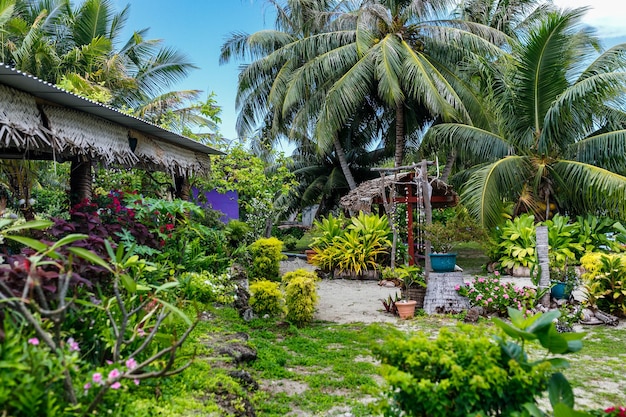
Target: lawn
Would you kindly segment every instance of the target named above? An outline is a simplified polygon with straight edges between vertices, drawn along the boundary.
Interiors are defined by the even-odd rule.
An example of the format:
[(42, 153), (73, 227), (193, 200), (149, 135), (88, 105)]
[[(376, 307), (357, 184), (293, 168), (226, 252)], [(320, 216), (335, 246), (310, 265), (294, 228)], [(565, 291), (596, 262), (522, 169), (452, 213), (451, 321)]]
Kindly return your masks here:
[[(315, 322), (305, 328), (299, 328), (280, 321), (257, 319), (247, 323), (240, 319), (232, 308), (222, 307), (213, 309), (205, 315), (210, 318), (200, 323), (185, 351), (187, 355), (196, 354), (193, 366), (182, 374), (159, 384), (141, 386), (142, 396), (157, 398), (156, 407), (165, 415), (182, 415), (249, 416), (253, 408), (259, 417), (298, 416), (336, 416), (349, 414), (356, 417), (378, 415), (373, 409), (384, 383), (371, 351), (374, 346), (383, 346), (387, 337), (401, 335), (405, 332), (423, 331), (434, 336), (442, 326), (456, 326), (458, 318), (447, 316), (421, 316), (400, 327), (387, 324), (366, 324), (357, 323), (341, 325), (325, 322)], [(573, 366), (565, 371), (575, 389), (580, 407), (598, 408), (626, 403), (626, 382), (622, 377), (626, 374), (625, 353), (615, 346), (626, 346), (626, 328), (590, 327), (583, 329), (587, 334), (582, 352), (567, 356)], [(253, 362), (234, 364), (218, 354), (220, 343), (216, 342), (226, 334), (244, 338), (242, 332), (249, 336), (246, 344), (256, 349), (258, 356)], [(255, 382), (238, 385), (231, 376), (234, 369), (247, 375)], [(478, 326), (491, 326), (490, 321), (484, 320)]]

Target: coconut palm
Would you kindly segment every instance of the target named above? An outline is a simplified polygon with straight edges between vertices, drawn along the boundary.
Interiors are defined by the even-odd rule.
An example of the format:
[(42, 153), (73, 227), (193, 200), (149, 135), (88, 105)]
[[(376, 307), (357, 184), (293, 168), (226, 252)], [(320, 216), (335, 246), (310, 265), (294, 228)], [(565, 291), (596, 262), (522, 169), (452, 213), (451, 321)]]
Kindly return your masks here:
[(422, 122), (420, 127), (438, 117), (444, 120), (471, 120), (465, 105), (471, 105), (471, 100), (466, 100), (464, 84), (456, 75), (456, 65), (474, 53), (480, 53), (491, 57), (501, 53), (490, 41), (504, 42), (506, 38), (500, 32), (476, 23), (439, 18), (448, 8), (451, 2), (444, 0), (426, 2), (415, 0), (367, 0), (362, 2), (358, 10), (350, 15), (356, 17), (353, 30), (344, 27), (329, 33), (324, 33), (299, 42), (304, 51), (316, 50), (315, 56), (303, 59), (304, 64), (293, 71), (292, 80), (285, 86), (283, 114), (288, 114), (294, 108), (298, 109), (295, 119), (302, 126), (315, 121), (314, 137), (323, 148), (337, 139), (337, 135), (366, 101), (375, 98), (381, 105), (381, 111), (393, 114), (393, 130), (395, 134), (395, 166), (401, 165), (407, 136), (406, 120), (417, 120)]
[(474, 216), (486, 227), (500, 223), (505, 205), (513, 204), (515, 213), (530, 211), (542, 218), (548, 217), (551, 205), (571, 215), (587, 212), (602, 212), (621, 217), (626, 215), (626, 132), (626, 116), (621, 106), (626, 88), (625, 58), (626, 44), (619, 45), (597, 56), (597, 41), (588, 28), (581, 27), (580, 20), (586, 9), (549, 13), (520, 37), (521, 41), (513, 46), (510, 59), (483, 65), (481, 93), (490, 99), (485, 102), (493, 116), (494, 123), (480, 127), (456, 123), (446, 123), (431, 127), (424, 143), (444, 149), (455, 147), (459, 150), (459, 159), (473, 168), (465, 173), (466, 180), (461, 199)]

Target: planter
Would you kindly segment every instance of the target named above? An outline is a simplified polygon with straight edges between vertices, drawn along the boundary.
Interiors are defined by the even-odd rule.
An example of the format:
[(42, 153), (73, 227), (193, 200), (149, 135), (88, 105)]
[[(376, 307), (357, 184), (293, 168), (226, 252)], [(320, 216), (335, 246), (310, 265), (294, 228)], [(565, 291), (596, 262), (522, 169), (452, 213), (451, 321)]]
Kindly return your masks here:
[(306, 249), (305, 251), (307, 262), (307, 263), (311, 264), (313, 256), (317, 253), (315, 250), (310, 249)]
[(432, 270), (435, 272), (452, 272), (455, 270), (457, 253), (431, 253), (430, 256)]
[(415, 309), (421, 309), (424, 305), (424, 301), (426, 293), (426, 288), (420, 286), (418, 287), (412, 287), (407, 290), (403, 289), (401, 290), (402, 298), (416, 301)]
[(572, 290), (568, 287), (567, 283), (558, 281), (557, 282), (553, 282), (553, 286), (552, 286), (550, 291), (553, 298), (557, 300), (565, 299), (569, 298), (571, 291)]
[(413, 317), (415, 312), (415, 308), (417, 303), (415, 300), (409, 300), (407, 301), (403, 300), (395, 303), (396, 309), (397, 307), (398, 314), (401, 319), (405, 319)]

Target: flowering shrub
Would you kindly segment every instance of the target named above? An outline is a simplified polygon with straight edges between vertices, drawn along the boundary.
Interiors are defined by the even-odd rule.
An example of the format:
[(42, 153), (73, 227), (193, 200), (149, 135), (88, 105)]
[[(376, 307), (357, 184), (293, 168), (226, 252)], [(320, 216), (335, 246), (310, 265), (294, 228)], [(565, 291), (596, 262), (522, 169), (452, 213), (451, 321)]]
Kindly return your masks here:
[(180, 275), (181, 286), (183, 287), (183, 294), (187, 300), (196, 300), (203, 303), (218, 302), (226, 304), (233, 302), (235, 290), (235, 286), (230, 273), (217, 274), (213, 274), (208, 271), (200, 272), (186, 272)]
[(624, 417), (626, 417), (626, 407), (622, 406), (618, 407), (614, 406), (615, 407), (610, 407), (604, 410), (607, 416)]
[(519, 287), (510, 282), (502, 282), (500, 275), (497, 271), (486, 277), (477, 277), (470, 282), (466, 282), (464, 286), (457, 286), (455, 289), (462, 295), (469, 298), (471, 306), (476, 306), (483, 307), (486, 313), (497, 313), (501, 315), (506, 315), (508, 306), (526, 312), (526, 314), (531, 314), (536, 296), (536, 290), (529, 287)]

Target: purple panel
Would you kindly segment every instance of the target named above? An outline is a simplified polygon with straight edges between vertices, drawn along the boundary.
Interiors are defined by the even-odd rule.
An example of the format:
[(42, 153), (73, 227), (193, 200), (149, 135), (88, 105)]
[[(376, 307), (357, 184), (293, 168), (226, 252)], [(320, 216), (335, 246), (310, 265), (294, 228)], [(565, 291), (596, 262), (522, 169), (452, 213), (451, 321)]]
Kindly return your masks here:
[(208, 208), (222, 212), (224, 214), (221, 218), (221, 221), (225, 223), (233, 219), (238, 220), (239, 216), (238, 195), (236, 191), (229, 191), (225, 193), (220, 193), (216, 190), (201, 192), (197, 187), (192, 187), (192, 200), (201, 207)]

